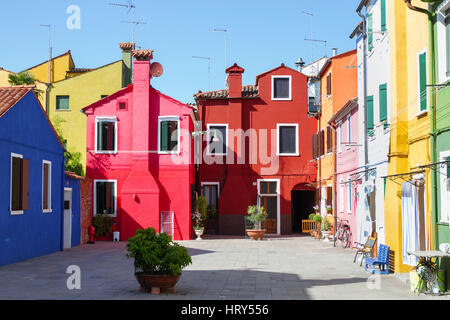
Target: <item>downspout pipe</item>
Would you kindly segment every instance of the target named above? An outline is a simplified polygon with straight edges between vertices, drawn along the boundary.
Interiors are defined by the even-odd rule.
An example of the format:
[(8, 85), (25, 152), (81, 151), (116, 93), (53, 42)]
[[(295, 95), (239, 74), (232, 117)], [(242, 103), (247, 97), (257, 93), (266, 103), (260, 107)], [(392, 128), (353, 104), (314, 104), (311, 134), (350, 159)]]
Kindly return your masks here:
[(368, 179), (368, 175), (367, 171), (368, 167), (368, 149), (367, 124), (367, 113), (366, 108), (367, 108), (366, 104), (367, 98), (367, 66), (366, 43), (367, 32), (366, 25), (366, 20), (365, 16), (361, 13), (362, 7), (361, 5), (357, 10), (357, 14), (361, 17), (362, 21), (362, 34), (363, 38), (362, 42), (363, 50), (363, 59), (362, 63), (363, 71), (363, 103), (359, 103), (363, 105), (364, 126), (363, 131), (364, 129), (364, 168), (366, 171), (365, 178), (366, 182)]
[[(411, 0), (404, 0), (405, 3), (410, 10), (416, 11), (427, 15), (428, 19), (429, 31), (430, 61), (431, 61), (429, 68), (431, 69), (430, 75), (431, 75), (432, 92), (430, 109), (431, 121), (431, 163), (436, 163), (437, 156), (436, 139), (436, 107), (436, 93), (434, 89), (434, 86), (436, 82), (435, 65), (435, 46), (434, 39), (433, 18), (433, 14), (428, 10), (411, 5)], [(432, 197), (435, 199), (432, 202), (432, 226), (434, 226), (433, 248), (438, 248), (437, 210), (437, 196), (438, 198), (436, 182), (437, 184), (437, 175), (436, 170), (431, 170), (431, 177)], [(437, 0), (421, 0), (424, 2), (437, 2)]]

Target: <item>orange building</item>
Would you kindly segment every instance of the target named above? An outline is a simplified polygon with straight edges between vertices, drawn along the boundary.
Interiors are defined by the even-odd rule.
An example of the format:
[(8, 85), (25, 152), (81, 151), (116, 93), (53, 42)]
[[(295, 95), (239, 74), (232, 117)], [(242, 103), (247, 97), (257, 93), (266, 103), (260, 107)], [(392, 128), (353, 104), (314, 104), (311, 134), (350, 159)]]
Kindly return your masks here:
[(357, 63), (356, 50), (352, 50), (341, 54), (334, 54), (323, 67), (317, 76), (320, 81), (321, 101), (321, 106), (320, 110), (316, 115), (319, 131), (313, 137), (313, 156), (316, 160), (318, 165), (317, 204), (320, 208), (320, 212), (322, 216), (333, 213), (336, 206), (334, 202), (335, 196), (335, 181), (334, 177), (335, 169), (335, 155), (336, 147), (334, 141), (335, 134), (332, 127), (328, 125), (329, 120), (351, 99), (357, 97)]

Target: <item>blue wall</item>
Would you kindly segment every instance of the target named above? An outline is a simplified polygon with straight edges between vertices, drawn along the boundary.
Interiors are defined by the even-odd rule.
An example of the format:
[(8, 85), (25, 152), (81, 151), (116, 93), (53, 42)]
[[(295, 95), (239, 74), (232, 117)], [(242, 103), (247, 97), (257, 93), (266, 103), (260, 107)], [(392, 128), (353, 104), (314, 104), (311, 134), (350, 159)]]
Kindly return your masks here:
[(80, 206), (81, 200), (80, 195), (81, 197), (80, 191), (81, 193), (80, 186), (80, 180), (72, 179), (66, 176), (66, 182), (64, 188), (72, 188), (72, 219), (71, 242), (71, 246), (74, 247), (80, 245), (81, 229), (81, 216), (80, 214), (81, 210)]
[[(0, 265), (12, 263), (62, 250), (62, 236), (63, 210), (64, 156), (63, 150), (57, 138), (49, 124), (45, 115), (31, 90), (12, 108), (0, 118)], [(30, 163), (29, 172), (29, 210), (24, 211), (23, 215), (10, 215), (11, 153), (22, 154), (24, 159), (29, 159)], [(41, 208), (42, 204), (42, 160), (51, 161), (51, 213), (43, 213)]]

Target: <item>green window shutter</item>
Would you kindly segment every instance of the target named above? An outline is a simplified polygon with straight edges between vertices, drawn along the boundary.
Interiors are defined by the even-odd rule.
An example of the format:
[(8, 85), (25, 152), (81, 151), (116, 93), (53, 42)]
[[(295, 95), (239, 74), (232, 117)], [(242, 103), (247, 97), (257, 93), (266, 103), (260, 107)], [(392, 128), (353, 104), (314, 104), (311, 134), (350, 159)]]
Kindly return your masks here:
[(448, 157), (447, 156), (446, 161), (449, 161), (449, 162), (447, 162), (446, 166), (447, 168), (447, 178), (449, 178), (450, 180), (450, 161), (450, 157)]
[(426, 88), (427, 80), (427, 74), (426, 53), (424, 53), (419, 55), (419, 91), (420, 111), (423, 111), (427, 109), (427, 86)]
[(387, 84), (383, 84), (379, 86), (379, 112), (380, 122), (387, 120)]
[(374, 125), (373, 106), (373, 96), (368, 96), (366, 102), (366, 128), (368, 131), (373, 129)]
[(381, 0), (381, 5), (380, 3), (381, 9), (381, 31), (385, 31), (387, 30), (386, 25), (386, 0)]
[(370, 52), (373, 48), (373, 21), (372, 16), (370, 13), (367, 18), (368, 22), (368, 46)]
[(167, 121), (162, 121), (160, 124), (160, 151), (169, 151), (169, 137), (170, 139), (169, 132), (169, 122)]

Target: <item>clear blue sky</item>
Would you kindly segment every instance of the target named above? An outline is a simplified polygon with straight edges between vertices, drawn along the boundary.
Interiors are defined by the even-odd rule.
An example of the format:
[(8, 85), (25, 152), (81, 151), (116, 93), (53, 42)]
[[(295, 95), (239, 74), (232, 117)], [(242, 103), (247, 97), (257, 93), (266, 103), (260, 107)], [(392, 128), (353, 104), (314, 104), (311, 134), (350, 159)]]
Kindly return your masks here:
[[(142, 48), (155, 50), (154, 59), (164, 66), (164, 76), (153, 80), (153, 86), (164, 93), (183, 102), (193, 102), (193, 94), (199, 90), (208, 91), (208, 62), (191, 57), (198, 56), (211, 57), (211, 90), (223, 89), (225, 85), (225, 58), (223, 33), (212, 32), (214, 28), (228, 29), (228, 64), (237, 63), (245, 69), (243, 84), (254, 84), (257, 75), (278, 66), (283, 63), (295, 69), (295, 62), (300, 56), (308, 63), (323, 56), (326, 52), (322, 43), (314, 43), (314, 57), (312, 57), (312, 43), (303, 39), (310, 38), (311, 19), (301, 11), (313, 13), (314, 39), (327, 40), (327, 54), (331, 56), (331, 48), (336, 47), (342, 52), (355, 49), (355, 41), (348, 38), (360, 20), (355, 10), (360, 0), (247, 0), (223, 0), (166, 0), (162, 1), (148, 0), (134, 0), (136, 7), (136, 20), (147, 22), (136, 27), (136, 43)], [(51, 24), (53, 55), (59, 55), (70, 49), (77, 67), (94, 68), (121, 59), (121, 54), (118, 43), (131, 41), (131, 25), (120, 22), (132, 20), (126, 8), (109, 6), (110, 2), (127, 3), (127, 0), (18, 0), (10, 1), (2, 0), (0, 15), (1, 46), (0, 51), (0, 67), (18, 72), (47, 60), (48, 56), (48, 31), (39, 24)], [(65, 12), (70, 5), (78, 5), (81, 10), (81, 30), (71, 30), (66, 27), (66, 22), (70, 15)]]

